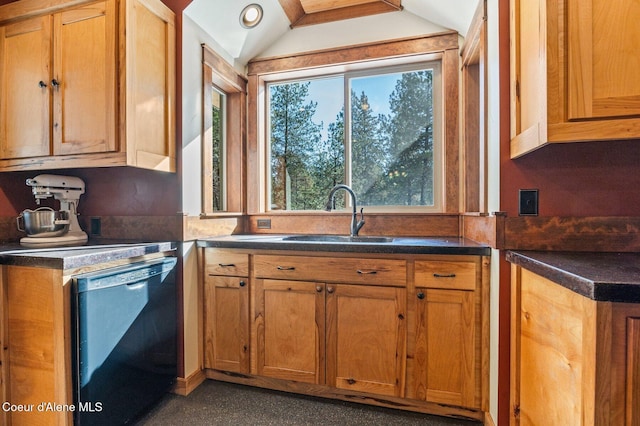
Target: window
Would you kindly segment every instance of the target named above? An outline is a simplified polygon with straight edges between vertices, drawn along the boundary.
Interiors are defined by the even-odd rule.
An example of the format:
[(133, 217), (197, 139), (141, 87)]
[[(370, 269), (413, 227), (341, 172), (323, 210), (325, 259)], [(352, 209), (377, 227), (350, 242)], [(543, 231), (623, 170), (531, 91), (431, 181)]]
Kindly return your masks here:
[(214, 212), (225, 211), (226, 207), (225, 186), (225, 165), (224, 160), (226, 152), (226, 127), (225, 123), (226, 117), (226, 95), (212, 84), (211, 91), (212, 94), (211, 99), (211, 139), (203, 142), (211, 145), (211, 171), (210, 175), (211, 199), (211, 205), (207, 206)]
[[(439, 60), (402, 66), (361, 70), (311, 78), (272, 82), (267, 84), (269, 193), (271, 210), (316, 210), (325, 208), (328, 192), (338, 183), (347, 183), (358, 195), (358, 204), (371, 207), (418, 208), (422, 211), (442, 211), (442, 130), (441, 73)], [(345, 207), (346, 198), (340, 201), (339, 207)]]
[(243, 211), (244, 159), (244, 140), (245, 134), (243, 127), (246, 121), (246, 81), (236, 71), (214, 52), (203, 45), (203, 76), (202, 115), (203, 119), (202, 132), (202, 216), (233, 212), (237, 213)]

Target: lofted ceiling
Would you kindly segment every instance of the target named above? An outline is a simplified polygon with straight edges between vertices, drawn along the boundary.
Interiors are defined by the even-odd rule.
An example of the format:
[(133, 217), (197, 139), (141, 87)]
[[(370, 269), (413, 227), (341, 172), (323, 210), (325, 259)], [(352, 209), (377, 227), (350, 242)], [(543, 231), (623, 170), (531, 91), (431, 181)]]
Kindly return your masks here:
[[(320, 33), (326, 33), (328, 38), (332, 37), (359, 42), (358, 36), (366, 39), (367, 34), (349, 34), (350, 31), (362, 33), (376, 32), (379, 37), (381, 32), (388, 32), (391, 38), (397, 37), (406, 21), (410, 23), (413, 30), (423, 22), (426, 32), (435, 28), (442, 30), (455, 30), (464, 37), (480, 0), (276, 0), (193, 0), (184, 13), (213, 38), (214, 42), (239, 64), (245, 64), (251, 59), (260, 55), (282, 39), (287, 37), (296, 39), (291, 34), (300, 35), (301, 44), (305, 39), (312, 41)], [(239, 22), (239, 15), (243, 8), (250, 3), (259, 3), (264, 11), (262, 22), (257, 27), (250, 29), (243, 28)]]

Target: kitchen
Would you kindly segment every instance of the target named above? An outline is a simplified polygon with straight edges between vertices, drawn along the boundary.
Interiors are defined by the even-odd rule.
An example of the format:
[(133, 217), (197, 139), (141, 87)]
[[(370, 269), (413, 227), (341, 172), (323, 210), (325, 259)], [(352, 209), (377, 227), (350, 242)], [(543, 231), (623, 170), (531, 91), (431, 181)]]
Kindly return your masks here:
[[(506, 424), (509, 420), (509, 354), (511, 289), (510, 264), (504, 260), (506, 249), (562, 249), (588, 251), (582, 242), (584, 236), (599, 251), (637, 251), (637, 209), (640, 199), (637, 171), (638, 148), (635, 140), (591, 143), (553, 144), (516, 159), (510, 156), (509, 1), (487, 1), (487, 37), (486, 182), (487, 192), (483, 207), (472, 211), (485, 213), (502, 212), (507, 216), (486, 215), (490, 236), (479, 240), (494, 249), (491, 258), (490, 322), (489, 411), (494, 424)], [(119, 239), (123, 236), (144, 241), (181, 241), (184, 325), (182, 335), (185, 349), (178, 376), (186, 394), (192, 385), (189, 378), (200, 369), (198, 314), (199, 310), (196, 239), (257, 230), (257, 219), (272, 218), (272, 233), (304, 233), (309, 231), (308, 222), (277, 216), (251, 215), (246, 223), (241, 215), (227, 215), (217, 218), (200, 219), (200, 156), (201, 117), (199, 102), (201, 95), (200, 72), (202, 65), (201, 43), (206, 43), (230, 62), (236, 59), (218, 47), (218, 41), (205, 34), (188, 12), (189, 1), (164, 1), (176, 14), (177, 51), (175, 129), (178, 141), (176, 173), (164, 173), (128, 167), (61, 169), (67, 174), (80, 177), (87, 183), (87, 191), (81, 200), (79, 210), (85, 218), (100, 218), (102, 239)], [(34, 208), (34, 201), (24, 181), (35, 176), (35, 171), (16, 170), (0, 174), (0, 227), (2, 238), (15, 241), (22, 236), (15, 227), (15, 218), (24, 208)], [(360, 19), (356, 28), (351, 21), (332, 22), (331, 33), (339, 35), (340, 47), (405, 36), (390, 13)], [(330, 48), (320, 25), (315, 32), (311, 26), (290, 30), (279, 26), (283, 39), (270, 50), (280, 55), (285, 51), (297, 52)], [(539, 191), (539, 217), (518, 216), (518, 190), (533, 188)], [(405, 1), (405, 9), (432, 12), (418, 1)], [(342, 215), (334, 228), (339, 234), (348, 228), (347, 215)], [(421, 223), (422, 235), (430, 235), (437, 226)], [(468, 223), (485, 221), (485, 215), (464, 216)], [(261, 52), (251, 52), (239, 62), (242, 73), (245, 62)], [(396, 23), (392, 25), (365, 25), (370, 21)], [(384, 234), (387, 229), (378, 224), (374, 231)], [(367, 215), (372, 230), (376, 215)], [(247, 32), (247, 45), (252, 37), (261, 37)], [(468, 28), (453, 28), (464, 34)], [(440, 25), (445, 28), (452, 28), (444, 21)], [(410, 26), (408, 30), (427, 31)]]

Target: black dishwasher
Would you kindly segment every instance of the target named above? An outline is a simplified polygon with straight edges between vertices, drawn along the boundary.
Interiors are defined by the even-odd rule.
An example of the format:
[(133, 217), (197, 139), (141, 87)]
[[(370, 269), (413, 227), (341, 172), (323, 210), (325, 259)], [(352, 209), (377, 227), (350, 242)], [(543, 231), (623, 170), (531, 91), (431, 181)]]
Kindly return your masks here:
[(174, 382), (177, 374), (176, 309), (176, 257), (165, 257), (157, 259), (75, 276), (73, 280), (73, 293), (74, 349), (73, 353), (75, 425), (120, 425), (130, 423), (143, 414), (169, 390)]

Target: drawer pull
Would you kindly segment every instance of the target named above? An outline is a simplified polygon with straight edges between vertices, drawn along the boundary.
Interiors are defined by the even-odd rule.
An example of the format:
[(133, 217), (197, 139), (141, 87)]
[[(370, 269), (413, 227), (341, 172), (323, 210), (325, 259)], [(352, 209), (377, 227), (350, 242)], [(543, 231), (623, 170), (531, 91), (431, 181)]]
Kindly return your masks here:
[(283, 271), (291, 271), (295, 270), (295, 267), (289, 266), (277, 266), (277, 269)]
[(225, 264), (219, 263), (219, 266), (222, 267), (235, 267), (236, 265), (231, 263), (229, 264)]
[(456, 276), (456, 274), (455, 273), (447, 274), (441, 274), (435, 273), (432, 275), (436, 278), (455, 278)]
[(375, 270), (365, 271), (361, 270), (357, 270), (357, 273), (363, 275), (370, 275), (377, 274), (377, 271)]

